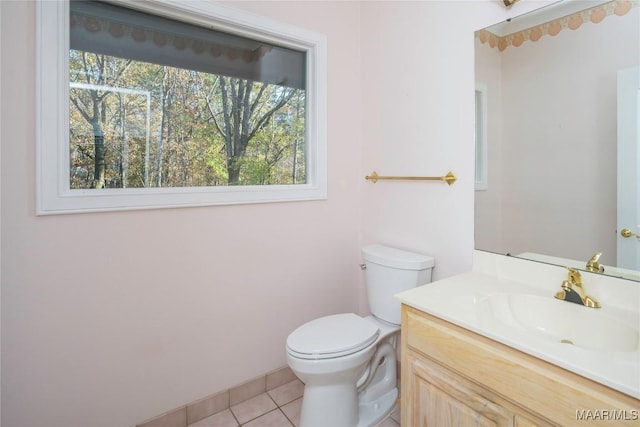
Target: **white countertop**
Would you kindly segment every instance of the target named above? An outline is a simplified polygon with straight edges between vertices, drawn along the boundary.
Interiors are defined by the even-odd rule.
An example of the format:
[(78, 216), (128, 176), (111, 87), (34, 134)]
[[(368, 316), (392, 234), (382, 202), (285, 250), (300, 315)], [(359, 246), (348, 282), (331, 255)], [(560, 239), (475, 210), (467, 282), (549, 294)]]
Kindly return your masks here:
[[(481, 312), (487, 308), (483, 304), (488, 296), (497, 294), (514, 293), (554, 298), (548, 283), (543, 286), (535, 286), (495, 275), (476, 271), (458, 275), (409, 290), (396, 295), (397, 299), (407, 305), (529, 354), (637, 398), (640, 398), (640, 351), (617, 352), (613, 351), (590, 350), (577, 346), (565, 344), (541, 337), (499, 322), (483, 322)], [(617, 310), (617, 307), (611, 307), (610, 301), (604, 300), (598, 313), (606, 315)], [(637, 308), (627, 320), (633, 323), (637, 322), (636, 318)], [(560, 290), (561, 280), (551, 285)], [(561, 303), (572, 304), (563, 300)], [(560, 275), (565, 273), (560, 269)], [(567, 322), (573, 321), (568, 317)], [(635, 296), (635, 289), (631, 292)]]

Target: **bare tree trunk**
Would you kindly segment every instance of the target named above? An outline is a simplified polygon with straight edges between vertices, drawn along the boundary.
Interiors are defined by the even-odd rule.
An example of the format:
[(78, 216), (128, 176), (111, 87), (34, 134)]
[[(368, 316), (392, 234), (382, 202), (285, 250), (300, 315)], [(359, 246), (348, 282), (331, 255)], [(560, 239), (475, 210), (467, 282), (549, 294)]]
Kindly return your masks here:
[[(95, 89), (89, 89), (90, 99), (88, 103), (83, 103), (78, 96), (70, 99), (83, 117), (92, 127), (94, 138), (94, 174), (92, 183), (92, 187), (98, 189), (106, 187), (106, 154), (104, 136), (102, 125), (106, 119), (106, 108), (103, 100), (111, 93), (107, 91), (100, 93)], [(132, 60), (126, 60), (118, 64), (115, 68), (106, 66), (105, 62), (106, 58), (104, 55), (93, 54), (89, 54), (82, 52), (81, 59), (87, 84), (94, 85), (102, 85), (109, 81), (109, 84), (114, 85), (124, 74), (132, 62)], [(88, 61), (89, 57), (94, 58), (96, 62)], [(107, 70), (110, 74), (107, 78), (106, 74)]]
[(294, 137), (293, 150), (293, 154), (292, 177), (292, 183), (295, 184), (297, 183), (297, 156), (299, 137), (300, 139), (299, 130), (299, 125), (298, 127), (300, 116), (300, 107), (299, 96), (296, 105), (296, 133)]
[(164, 131), (167, 120), (167, 98), (171, 90), (167, 88), (168, 75), (167, 68), (169, 67), (163, 66), (163, 76), (161, 88), (161, 121), (160, 132), (158, 140), (156, 158), (156, 166), (157, 170), (156, 185), (158, 187), (162, 187), (162, 175), (163, 155)]
[(96, 120), (91, 123), (92, 125), (94, 136), (94, 176), (93, 187), (97, 189), (105, 188), (106, 161), (105, 156), (104, 135), (99, 121)]
[(234, 154), (234, 142), (232, 138), (232, 130), (230, 108), (234, 108), (229, 106), (229, 98), (235, 99), (235, 96), (229, 96), (226, 81), (227, 83), (227, 78), (220, 78), (220, 85), (222, 97), (222, 101), (224, 124), (224, 135), (226, 148), (227, 160), (228, 184), (234, 184), (238, 182), (239, 178), (239, 169)]
[(122, 99), (122, 95), (119, 96), (120, 116), (121, 121), (120, 132), (120, 140), (122, 145), (121, 150), (121, 161), (120, 170), (121, 188), (128, 188), (129, 161), (129, 145), (127, 140), (126, 125), (126, 109)]
[(248, 80), (219, 76), (220, 88), (222, 103), (223, 124), (219, 123), (210, 107), (211, 116), (220, 134), (224, 137), (227, 157), (228, 185), (240, 184), (241, 160), (245, 153), (250, 140), (270, 119), (273, 115), (289, 101), (296, 91), (292, 89), (288, 90), (283, 89), (276, 103), (258, 116), (257, 112), (265, 105), (264, 97), (268, 84), (262, 84), (254, 91), (254, 83)]

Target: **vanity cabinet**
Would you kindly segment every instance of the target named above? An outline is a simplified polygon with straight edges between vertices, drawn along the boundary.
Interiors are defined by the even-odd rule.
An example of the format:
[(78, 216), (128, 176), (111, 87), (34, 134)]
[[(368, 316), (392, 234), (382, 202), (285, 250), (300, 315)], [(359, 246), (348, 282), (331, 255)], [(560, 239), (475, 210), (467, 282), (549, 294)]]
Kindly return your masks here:
[(486, 427), (493, 426), (504, 427), (511, 426), (514, 418), (514, 413), (484, 397), (482, 390), (478, 390), (474, 385), (462, 377), (419, 357), (409, 357), (412, 376), (412, 387), (409, 395), (411, 408), (410, 413), (411, 425), (442, 426), (469, 426)]
[(504, 426), (529, 427), (587, 425), (592, 426), (639, 425), (640, 400), (636, 399), (536, 358), (405, 305), (403, 305), (402, 328), (402, 426)]

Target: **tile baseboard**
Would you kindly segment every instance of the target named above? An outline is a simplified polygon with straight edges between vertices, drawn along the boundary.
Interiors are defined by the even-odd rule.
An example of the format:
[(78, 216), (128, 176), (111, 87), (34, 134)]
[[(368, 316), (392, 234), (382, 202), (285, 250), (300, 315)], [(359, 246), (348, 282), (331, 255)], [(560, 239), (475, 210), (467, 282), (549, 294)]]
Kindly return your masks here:
[(229, 389), (208, 396), (138, 424), (137, 427), (187, 427), (188, 425), (227, 409), (234, 405), (252, 398), (290, 382), (297, 378), (288, 366), (278, 369)]

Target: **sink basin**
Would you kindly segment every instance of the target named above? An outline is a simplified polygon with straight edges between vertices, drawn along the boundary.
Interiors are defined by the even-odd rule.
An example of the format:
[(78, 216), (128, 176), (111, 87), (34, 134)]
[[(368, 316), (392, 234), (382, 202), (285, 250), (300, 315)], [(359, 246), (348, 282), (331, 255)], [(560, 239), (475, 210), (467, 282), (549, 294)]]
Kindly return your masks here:
[(638, 322), (631, 314), (614, 310), (589, 308), (573, 303), (543, 296), (524, 294), (499, 293), (489, 295), (478, 301), (478, 320), (486, 326), (514, 329), (521, 332), (530, 334), (544, 340), (551, 341), (564, 345), (571, 345), (592, 351), (615, 352), (637, 352), (640, 341)]

